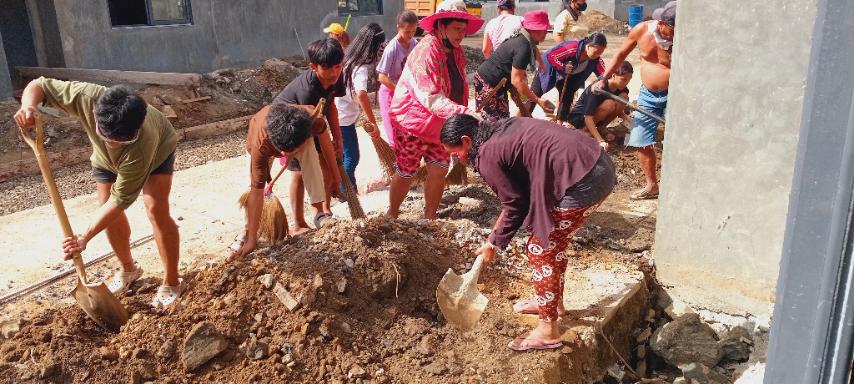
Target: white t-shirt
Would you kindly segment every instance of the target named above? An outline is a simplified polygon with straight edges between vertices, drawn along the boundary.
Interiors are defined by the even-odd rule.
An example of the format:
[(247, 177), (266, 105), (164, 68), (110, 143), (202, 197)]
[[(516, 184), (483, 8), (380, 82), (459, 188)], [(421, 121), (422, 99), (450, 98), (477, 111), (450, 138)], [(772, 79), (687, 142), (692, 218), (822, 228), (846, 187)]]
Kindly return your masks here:
[(514, 34), (521, 26), (523, 17), (509, 14), (502, 14), (491, 20), (485, 25), (484, 33), (489, 36), (493, 47), (493, 51), (505, 40)]
[(370, 69), (368, 65), (362, 65), (353, 72), (352, 77), (353, 93), (347, 85), (346, 92), (345, 96), (335, 98), (335, 103), (338, 110), (339, 124), (342, 126), (347, 126), (356, 123), (358, 117), (360, 112), (360, 108), (355, 94), (359, 91), (367, 91), (368, 87), (368, 80)]

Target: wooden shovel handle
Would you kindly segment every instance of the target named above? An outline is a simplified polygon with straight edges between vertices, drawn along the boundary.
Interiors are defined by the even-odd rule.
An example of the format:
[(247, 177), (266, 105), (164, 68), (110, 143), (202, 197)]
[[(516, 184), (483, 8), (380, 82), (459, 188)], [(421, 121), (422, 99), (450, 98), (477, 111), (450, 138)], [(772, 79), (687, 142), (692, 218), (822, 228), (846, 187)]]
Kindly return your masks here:
[(466, 274), (470, 276), (469, 283), (472, 285), (476, 285), (483, 266), (483, 255), (478, 255), (473, 264), (470, 271)]
[[(64, 237), (73, 237), (74, 233), (69, 221), (60, 195), (51, 170), (46, 152), (44, 148), (44, 133), (43, 120), (40, 114), (36, 112), (34, 115), (35, 123), (35, 138), (29, 136), (24, 128), (19, 129), (23, 139), (33, 150), (45, 183), (49, 193), (52, 204), (55, 210), (60, 222)], [(78, 275), (83, 284), (87, 284), (87, 279), (85, 270), (80, 253), (75, 253), (73, 256), (74, 265)]]

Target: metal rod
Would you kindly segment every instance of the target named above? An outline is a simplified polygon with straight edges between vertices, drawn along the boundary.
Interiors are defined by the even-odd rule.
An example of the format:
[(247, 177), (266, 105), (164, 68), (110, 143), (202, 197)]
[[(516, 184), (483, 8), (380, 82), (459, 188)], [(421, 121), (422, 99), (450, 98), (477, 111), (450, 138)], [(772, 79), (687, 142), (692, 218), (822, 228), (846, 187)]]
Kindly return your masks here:
[(298, 33), (296, 28), (294, 27), (292, 27), (293, 30), (296, 36), (296, 38), (300, 47), (303, 57), (305, 61), (308, 61), (308, 58), (306, 53), (301, 42), (301, 40)]
[[(70, 268), (55, 275), (26, 287), (0, 297), (0, 305), (4, 305), (12, 301), (21, 297), (26, 296), (38, 290), (63, 278), (75, 273), (75, 268)], [(84, 267), (88, 267), (115, 256), (115, 252), (109, 252), (84, 263)], [(130, 249), (133, 249), (150, 241), (153, 239), (153, 235), (149, 235), (130, 243)]]
[(666, 124), (664, 118), (658, 115), (642, 109), (635, 104), (628, 101), (620, 97), (602, 89), (594, 89), (594, 93), (602, 94), (628, 107), (633, 110), (637, 111), (649, 117), (654, 119), (663, 124)]

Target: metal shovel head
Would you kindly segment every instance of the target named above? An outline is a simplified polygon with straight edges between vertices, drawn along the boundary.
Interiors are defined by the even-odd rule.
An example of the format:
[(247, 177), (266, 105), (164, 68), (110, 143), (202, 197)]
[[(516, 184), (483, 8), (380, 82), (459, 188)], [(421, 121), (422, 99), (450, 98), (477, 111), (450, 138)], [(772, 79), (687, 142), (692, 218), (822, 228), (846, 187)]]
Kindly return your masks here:
[(113, 332), (118, 332), (121, 326), (125, 324), (128, 320), (128, 313), (124, 306), (118, 300), (109, 290), (103, 282), (95, 284), (84, 284), (79, 278), (77, 285), (72, 291), (71, 294), (86, 314), (101, 327)]
[(472, 276), (469, 272), (461, 276), (454, 273), (452, 269), (448, 270), (441, 280), (436, 292), (438, 304), (444, 316), (448, 322), (464, 330), (471, 329), (477, 324), (489, 301), (477, 288), (476, 283), (477, 276)]

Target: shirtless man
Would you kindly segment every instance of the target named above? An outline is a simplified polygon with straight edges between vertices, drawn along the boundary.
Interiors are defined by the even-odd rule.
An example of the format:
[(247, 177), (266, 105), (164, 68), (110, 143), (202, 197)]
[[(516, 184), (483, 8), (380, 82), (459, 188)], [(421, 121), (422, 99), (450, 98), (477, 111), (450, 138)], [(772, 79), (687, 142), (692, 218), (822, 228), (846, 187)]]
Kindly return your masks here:
[[(660, 116), (665, 115), (669, 83), (673, 38), (675, 30), (676, 10), (676, 1), (670, 1), (662, 8), (657, 9), (653, 14), (653, 19), (642, 23), (633, 28), (621, 49), (616, 55), (601, 79), (608, 79), (637, 45), (640, 51), (641, 61), (640, 73), (642, 84), (637, 102), (639, 107)], [(637, 154), (641, 168), (645, 176), (646, 184), (644, 188), (631, 194), (631, 199), (657, 199), (659, 188), (656, 172), (656, 155), (654, 149), (656, 139), (657, 121), (639, 112), (634, 112), (632, 116), (632, 128), (628, 146), (637, 148)]]

